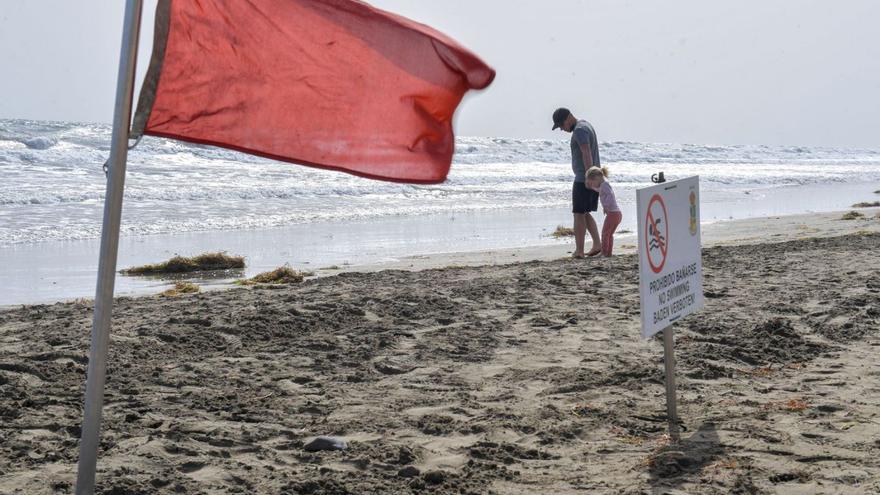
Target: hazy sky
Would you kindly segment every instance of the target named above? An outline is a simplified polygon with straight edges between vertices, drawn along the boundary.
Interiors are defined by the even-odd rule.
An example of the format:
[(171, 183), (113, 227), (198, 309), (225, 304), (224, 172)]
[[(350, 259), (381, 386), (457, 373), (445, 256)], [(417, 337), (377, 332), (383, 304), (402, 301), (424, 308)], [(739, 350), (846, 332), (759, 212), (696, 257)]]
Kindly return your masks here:
[[(556, 106), (565, 105), (594, 124), (601, 140), (627, 140), (653, 142), (789, 144), (880, 147), (880, 2), (873, 0), (712, 0), (555, 0), (372, 0), (374, 5), (409, 16), (444, 31), (478, 53), (499, 71), (496, 81), (488, 90), (468, 98), (458, 114), (458, 135), (551, 138), (550, 114)], [(2, 0), (0, 26), (0, 117), (107, 122), (111, 121), (124, 1), (118, 0)], [(146, 68), (151, 43), (153, 0), (147, 0), (139, 68)]]

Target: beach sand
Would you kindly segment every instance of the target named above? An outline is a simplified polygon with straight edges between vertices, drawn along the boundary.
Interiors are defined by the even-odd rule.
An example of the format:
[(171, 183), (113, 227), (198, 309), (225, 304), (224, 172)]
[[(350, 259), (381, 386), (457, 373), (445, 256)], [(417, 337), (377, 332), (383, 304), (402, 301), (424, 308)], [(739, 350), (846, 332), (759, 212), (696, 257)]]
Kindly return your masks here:
[[(640, 339), (637, 261), (631, 247), (615, 259), (560, 260), (564, 247), (527, 256), (527, 251), (484, 253), (475, 259), (449, 255), (314, 279), (293, 287), (232, 289), (170, 299), (157, 296), (119, 299), (115, 308), (97, 493), (437, 494), (649, 493), (880, 493), (880, 281), (880, 220), (871, 209), (861, 221), (839, 221), (840, 214), (777, 218), (726, 224), (727, 236), (705, 229), (705, 310), (677, 324), (676, 359), (682, 443), (667, 444), (661, 341)], [(19, 307), (0, 312), (0, 494), (72, 492), (92, 317), (89, 302)], [(349, 444), (344, 451), (307, 452), (303, 447), (319, 434), (340, 437)]]

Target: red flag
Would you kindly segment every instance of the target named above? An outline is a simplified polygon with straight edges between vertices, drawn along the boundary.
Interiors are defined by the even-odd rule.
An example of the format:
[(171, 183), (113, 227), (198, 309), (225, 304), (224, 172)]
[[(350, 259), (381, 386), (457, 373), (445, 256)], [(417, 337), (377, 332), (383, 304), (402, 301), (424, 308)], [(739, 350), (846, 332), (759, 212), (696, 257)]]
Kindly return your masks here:
[(452, 117), (465, 92), (485, 88), (493, 81), (496, 72), (458, 43), (429, 27), (354, 0), (158, 0), (153, 58), (142, 90), (131, 136), (146, 134), (220, 146), (293, 163), (343, 171), (375, 179), (419, 183), (441, 183), (448, 173), (454, 148)]

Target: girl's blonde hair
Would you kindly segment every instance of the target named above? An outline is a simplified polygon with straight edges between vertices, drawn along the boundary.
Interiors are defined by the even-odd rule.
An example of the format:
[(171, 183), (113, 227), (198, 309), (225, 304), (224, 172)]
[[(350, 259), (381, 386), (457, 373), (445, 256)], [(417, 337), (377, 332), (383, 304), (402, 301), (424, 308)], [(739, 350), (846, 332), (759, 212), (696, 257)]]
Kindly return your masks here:
[(609, 169), (606, 167), (591, 167), (587, 172), (587, 178), (588, 180), (601, 177), (605, 178), (609, 177)]

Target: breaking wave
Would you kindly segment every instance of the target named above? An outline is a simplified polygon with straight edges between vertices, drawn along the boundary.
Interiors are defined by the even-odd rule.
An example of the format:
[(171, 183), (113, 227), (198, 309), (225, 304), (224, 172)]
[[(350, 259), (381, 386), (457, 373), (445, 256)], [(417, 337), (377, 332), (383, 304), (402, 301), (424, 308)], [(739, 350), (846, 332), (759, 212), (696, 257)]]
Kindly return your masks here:
[[(418, 186), (371, 181), (337, 173), (280, 163), (228, 150), (147, 137), (129, 156), (123, 231), (131, 235), (176, 232), (253, 229), (319, 221), (501, 209), (564, 207), (568, 202), (571, 175), (568, 141), (469, 137), (459, 138), (449, 180), (442, 185)], [(0, 121), (0, 245), (29, 242), (94, 238), (99, 235), (105, 182), (102, 166), (109, 152), (110, 130), (109, 125), (13, 120)], [(603, 164), (610, 166), (618, 196), (627, 197), (628, 192), (649, 183), (650, 174), (662, 170), (671, 178), (700, 174), (704, 194), (729, 195), (824, 183), (880, 182), (880, 154), (879, 150), (759, 146), (724, 146), (606, 142), (601, 144)]]

